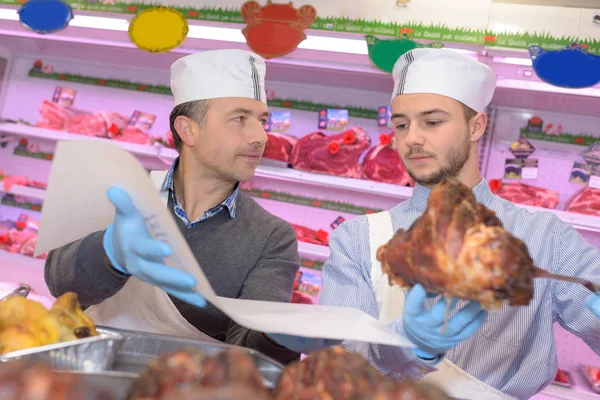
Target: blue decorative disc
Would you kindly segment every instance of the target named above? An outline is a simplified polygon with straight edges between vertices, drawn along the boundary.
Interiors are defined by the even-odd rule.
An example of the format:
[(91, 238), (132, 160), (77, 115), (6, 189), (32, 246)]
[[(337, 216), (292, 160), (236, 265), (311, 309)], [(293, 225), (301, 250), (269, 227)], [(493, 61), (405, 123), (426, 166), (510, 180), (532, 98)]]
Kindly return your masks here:
[(65, 2), (58, 0), (28, 0), (23, 5), (19, 11), (20, 22), (32, 31), (42, 34), (52, 33), (66, 28), (73, 17), (73, 13), (71, 7)]
[(530, 46), (529, 51), (531, 56), (533, 68), (540, 79), (555, 86), (569, 88), (584, 88), (594, 86), (600, 82), (600, 56), (589, 54), (580, 45), (574, 44), (563, 49), (555, 51), (547, 51), (537, 46)]

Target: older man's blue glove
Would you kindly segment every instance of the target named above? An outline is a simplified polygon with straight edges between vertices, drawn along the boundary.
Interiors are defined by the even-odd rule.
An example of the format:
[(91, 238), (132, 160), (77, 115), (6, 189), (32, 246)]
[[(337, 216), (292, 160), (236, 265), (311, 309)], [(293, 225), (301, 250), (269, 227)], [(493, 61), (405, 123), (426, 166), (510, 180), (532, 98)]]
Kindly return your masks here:
[[(487, 316), (487, 312), (481, 308), (480, 304), (473, 302), (461, 310), (448, 321), (446, 329), (442, 334), (447, 304), (445, 299), (439, 300), (432, 309), (428, 311), (423, 307), (423, 303), (428, 295), (422, 286), (417, 284), (409, 292), (405, 301), (402, 325), (407, 338), (417, 346), (414, 353), (421, 358), (433, 359), (444, 353), (470, 337), (482, 326)], [(451, 308), (456, 304), (456, 300), (452, 300)]]
[(341, 344), (343, 340), (336, 340), (316, 338), (310, 338), (287, 335), (279, 334), (266, 334), (272, 341), (288, 349), (299, 353), (306, 354), (310, 352)]
[(600, 294), (596, 293), (594, 293), (587, 298), (586, 304), (587, 306), (596, 316), (600, 318)]
[(164, 262), (164, 257), (170, 256), (171, 252), (170, 245), (152, 238), (147, 228), (143, 217), (126, 192), (119, 188), (111, 187), (106, 194), (116, 210), (114, 223), (110, 225), (106, 231), (103, 239), (104, 249), (114, 268), (126, 274), (134, 276), (143, 281), (157, 286), (172, 295), (188, 303), (201, 307), (206, 305), (205, 299), (193, 289), (197, 283), (193, 276), (168, 266)]

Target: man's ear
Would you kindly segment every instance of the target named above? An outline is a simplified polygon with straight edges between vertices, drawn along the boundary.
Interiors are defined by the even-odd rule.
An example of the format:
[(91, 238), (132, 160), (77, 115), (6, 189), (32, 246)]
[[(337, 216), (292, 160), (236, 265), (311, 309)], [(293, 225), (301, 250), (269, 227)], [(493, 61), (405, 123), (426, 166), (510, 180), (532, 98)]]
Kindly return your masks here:
[(482, 137), (485, 132), (488, 120), (486, 113), (481, 112), (474, 116), (469, 122), (469, 129), (471, 137), (471, 141), (474, 142), (478, 141)]
[(187, 117), (181, 115), (176, 118), (174, 122), (174, 126), (181, 140), (186, 146), (190, 147), (194, 147), (196, 143), (197, 133), (198, 127), (196, 123), (191, 119)]

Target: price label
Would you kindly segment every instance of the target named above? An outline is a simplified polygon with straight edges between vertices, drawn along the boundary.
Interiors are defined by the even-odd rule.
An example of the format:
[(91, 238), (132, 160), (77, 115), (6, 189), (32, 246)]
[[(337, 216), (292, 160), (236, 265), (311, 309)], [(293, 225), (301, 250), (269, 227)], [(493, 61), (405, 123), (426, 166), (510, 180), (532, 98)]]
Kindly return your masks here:
[(592, 175), (589, 179), (589, 184), (587, 185), (591, 188), (598, 189), (600, 189), (600, 176)]
[(523, 167), (521, 171), (521, 178), (524, 179), (537, 179), (538, 175), (538, 168), (527, 167)]

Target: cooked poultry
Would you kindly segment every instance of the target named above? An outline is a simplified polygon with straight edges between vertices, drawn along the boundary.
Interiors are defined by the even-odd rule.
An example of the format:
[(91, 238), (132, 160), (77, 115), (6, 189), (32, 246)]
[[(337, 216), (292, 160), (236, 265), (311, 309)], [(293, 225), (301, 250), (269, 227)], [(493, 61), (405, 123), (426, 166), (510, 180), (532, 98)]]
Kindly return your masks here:
[(486, 310), (500, 308), (505, 300), (511, 305), (527, 305), (533, 297), (533, 280), (536, 269), (524, 243), (505, 230), (495, 213), (476, 201), (472, 191), (457, 180), (449, 178), (441, 182), (432, 189), (427, 208), (408, 230), (399, 230), (389, 242), (378, 249), (377, 258), (382, 264), (383, 271), (389, 276), (390, 284), (394, 282), (403, 287), (411, 287), (419, 282), (428, 292), (468, 300), (479, 301)]
[(283, 372), (277, 384), (274, 395), (274, 400), (405, 400), (449, 400), (450, 398), (433, 388), (426, 388), (410, 380), (388, 380), (368, 363), (361, 355), (347, 352), (342, 347), (337, 347), (318, 351), (312, 353), (305, 359), (288, 366)]
[(113, 398), (103, 389), (84, 385), (80, 377), (73, 374), (61, 373), (52, 371), (49, 366), (42, 363), (30, 363), (19, 361), (11, 361), (4, 363), (0, 363), (0, 399), (5, 400), (79, 400), (83, 399), (96, 400), (109, 400)]
[(61, 328), (59, 341), (68, 341), (98, 335), (94, 323), (89, 316), (84, 313), (79, 304), (77, 294), (72, 292), (67, 292), (57, 299), (50, 309), (49, 314), (57, 320)]
[(81, 309), (75, 293), (65, 293), (56, 300), (49, 311), (38, 302), (22, 297), (12, 297), (0, 302), (0, 354), (21, 350), (98, 335), (93, 322)]
[(213, 356), (207, 356), (201, 350), (187, 349), (163, 355), (153, 360), (133, 383), (127, 398), (131, 400), (154, 400), (170, 398), (179, 398), (192, 387), (199, 388), (216, 388), (234, 385), (241, 385), (258, 396), (267, 394), (267, 390), (262, 382), (262, 378), (254, 362), (245, 352), (235, 349), (222, 352)]

